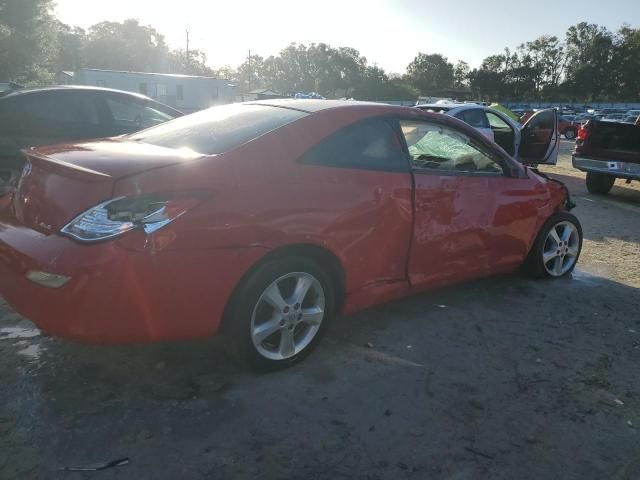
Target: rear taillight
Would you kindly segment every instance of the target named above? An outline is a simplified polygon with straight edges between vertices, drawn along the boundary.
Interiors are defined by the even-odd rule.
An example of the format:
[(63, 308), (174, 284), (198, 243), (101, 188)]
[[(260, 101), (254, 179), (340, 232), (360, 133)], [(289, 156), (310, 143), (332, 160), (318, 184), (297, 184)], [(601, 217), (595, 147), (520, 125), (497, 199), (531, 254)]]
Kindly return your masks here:
[(142, 229), (146, 234), (151, 234), (170, 223), (197, 205), (204, 197), (203, 192), (191, 192), (184, 194), (178, 194), (174, 193), (145, 195), (134, 197), (119, 197), (100, 204), (84, 212), (62, 228), (61, 233), (83, 242), (93, 242), (105, 240), (116, 237), (135, 229)]
[(578, 131), (577, 136), (577, 140), (584, 142), (587, 139), (589, 132), (585, 127), (586, 126), (582, 126)]

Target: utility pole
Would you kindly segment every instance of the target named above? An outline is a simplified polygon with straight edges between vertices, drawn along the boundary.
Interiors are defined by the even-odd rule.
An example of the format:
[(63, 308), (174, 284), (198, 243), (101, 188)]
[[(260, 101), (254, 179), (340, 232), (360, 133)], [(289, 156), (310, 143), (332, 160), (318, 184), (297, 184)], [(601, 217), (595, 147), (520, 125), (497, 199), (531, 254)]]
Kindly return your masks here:
[(253, 74), (251, 66), (251, 51), (249, 48), (248, 55), (248, 67), (249, 71), (248, 86), (248, 90), (251, 91), (252, 91), (251, 87), (252, 79)]
[(185, 31), (186, 31), (186, 49), (185, 54), (186, 52), (186, 67), (187, 71), (184, 73), (189, 73), (190, 68), (190, 60), (189, 43), (190, 38), (189, 40), (190, 31), (188, 27)]

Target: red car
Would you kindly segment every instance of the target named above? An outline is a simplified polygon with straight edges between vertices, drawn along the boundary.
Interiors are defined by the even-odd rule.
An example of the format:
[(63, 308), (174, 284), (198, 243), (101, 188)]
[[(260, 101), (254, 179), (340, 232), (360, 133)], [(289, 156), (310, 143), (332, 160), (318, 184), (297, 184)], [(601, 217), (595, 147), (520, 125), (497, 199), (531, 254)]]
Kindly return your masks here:
[[(136, 342), (207, 337), (222, 331), (235, 352), (255, 367), (266, 369), (286, 367), (305, 356), (319, 340), (333, 314), (352, 312), (418, 292), (483, 276), (515, 272), (523, 264), (542, 278), (568, 275), (576, 264), (583, 241), (579, 221), (567, 211), (572, 205), (565, 186), (521, 165), (471, 127), (456, 119), (409, 108), (354, 102), (287, 100), (216, 107), (125, 137), (24, 151), (29, 160), (15, 192), (0, 198), (0, 293), (15, 309), (50, 334), (88, 342), (107, 343)], [(546, 155), (552, 135), (544, 145), (536, 135), (527, 139), (530, 155)]]

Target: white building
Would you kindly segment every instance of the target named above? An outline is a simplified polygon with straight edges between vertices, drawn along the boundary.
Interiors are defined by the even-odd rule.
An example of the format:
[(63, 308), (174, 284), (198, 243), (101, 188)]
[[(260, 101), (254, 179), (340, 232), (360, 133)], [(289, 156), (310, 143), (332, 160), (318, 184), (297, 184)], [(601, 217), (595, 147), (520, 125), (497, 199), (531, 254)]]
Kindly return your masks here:
[(210, 77), (173, 74), (150, 73), (92, 69), (81, 69), (74, 72), (63, 71), (58, 73), (57, 80), (59, 84), (97, 86), (122, 90), (143, 94), (186, 113), (189, 113), (216, 105), (230, 103), (235, 100), (235, 86), (230, 84), (229, 80)]

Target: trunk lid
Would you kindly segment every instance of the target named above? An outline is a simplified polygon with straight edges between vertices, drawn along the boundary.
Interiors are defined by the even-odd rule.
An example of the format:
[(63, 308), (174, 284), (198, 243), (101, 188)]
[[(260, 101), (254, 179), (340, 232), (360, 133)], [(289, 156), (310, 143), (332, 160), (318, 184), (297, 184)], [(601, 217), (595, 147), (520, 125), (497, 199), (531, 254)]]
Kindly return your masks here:
[(191, 152), (186, 153), (167, 148), (121, 140), (106, 140), (72, 145), (54, 146), (28, 150), (24, 152), (28, 161), (23, 171), (13, 201), (13, 209), (17, 220), (24, 225), (45, 234), (57, 233), (61, 228), (78, 215), (91, 207), (112, 197), (114, 185), (118, 179), (140, 173), (147, 170), (168, 166), (202, 156)]

